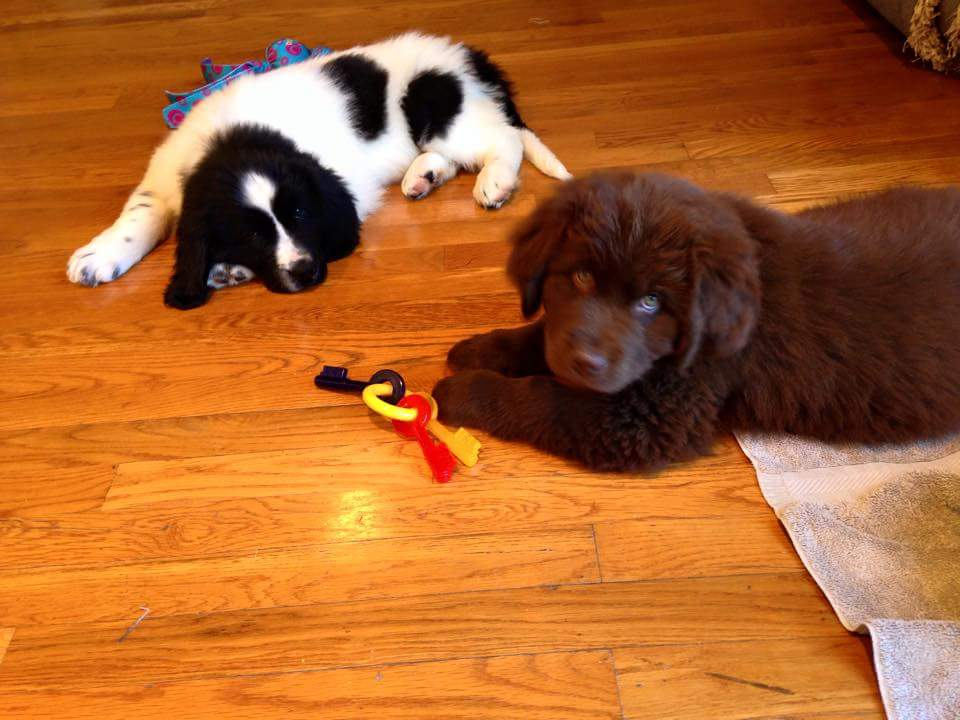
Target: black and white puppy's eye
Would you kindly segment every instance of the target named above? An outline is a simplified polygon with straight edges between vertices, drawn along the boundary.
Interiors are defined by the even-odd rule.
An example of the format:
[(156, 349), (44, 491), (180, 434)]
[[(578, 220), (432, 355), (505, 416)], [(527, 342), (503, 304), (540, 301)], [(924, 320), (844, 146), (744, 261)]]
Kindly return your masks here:
[(637, 300), (634, 305), (634, 309), (637, 313), (650, 315), (656, 313), (660, 307), (660, 297), (654, 293), (650, 293)]
[(592, 290), (596, 284), (592, 274), (588, 271), (583, 269), (578, 269), (572, 273), (572, 282), (578, 289), (584, 292), (588, 292)]
[(298, 221), (303, 221), (307, 219), (308, 213), (303, 207), (299, 207), (299, 206), (294, 209), (293, 214), (294, 218)]

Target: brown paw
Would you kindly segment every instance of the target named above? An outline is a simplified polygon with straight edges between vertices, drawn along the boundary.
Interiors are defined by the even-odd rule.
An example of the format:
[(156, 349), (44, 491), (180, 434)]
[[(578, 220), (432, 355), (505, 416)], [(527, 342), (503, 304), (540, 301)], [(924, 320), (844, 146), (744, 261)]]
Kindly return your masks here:
[(469, 381), (466, 374), (462, 374), (443, 378), (435, 385), (431, 393), (438, 405), (438, 419), (444, 423), (454, 425), (464, 425), (470, 414), (468, 406), (470, 402)]
[(473, 370), (459, 373), (442, 379), (434, 386), (432, 394), (438, 405), (440, 421), (451, 426), (465, 426), (484, 429), (496, 403), (495, 383), (503, 378), (494, 373), (484, 370)]
[(448, 353), (447, 364), (456, 371), (489, 367), (484, 363), (488, 359), (486, 350), (488, 335), (478, 335), (456, 343)]

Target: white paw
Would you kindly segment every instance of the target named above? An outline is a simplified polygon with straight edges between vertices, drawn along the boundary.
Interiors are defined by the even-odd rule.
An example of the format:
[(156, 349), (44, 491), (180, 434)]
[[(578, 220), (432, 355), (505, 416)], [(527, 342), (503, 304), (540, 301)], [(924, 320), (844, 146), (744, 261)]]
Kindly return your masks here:
[(125, 235), (122, 230), (110, 227), (87, 244), (74, 252), (67, 265), (67, 276), (71, 282), (93, 287), (99, 284), (113, 281), (128, 271), (142, 256), (135, 239), (132, 234)]
[(211, 269), (208, 276), (207, 283), (208, 287), (219, 289), (239, 285), (253, 279), (254, 273), (244, 266), (225, 263), (217, 263)]
[(426, 152), (417, 157), (407, 170), (401, 183), (401, 190), (404, 196), (410, 199), (421, 199), (456, 175), (456, 167), (444, 157), (435, 152)]
[(510, 197), (518, 185), (518, 177), (516, 172), (501, 164), (484, 165), (479, 174), (474, 187), (473, 194), (476, 201), (480, 206), (490, 209), (500, 208)]

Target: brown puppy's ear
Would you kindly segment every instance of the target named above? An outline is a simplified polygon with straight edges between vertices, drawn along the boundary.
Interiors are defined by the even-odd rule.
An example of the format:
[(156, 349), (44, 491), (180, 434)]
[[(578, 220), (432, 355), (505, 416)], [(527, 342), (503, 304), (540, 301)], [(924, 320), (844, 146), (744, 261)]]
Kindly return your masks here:
[(720, 357), (735, 354), (745, 347), (758, 320), (761, 294), (756, 245), (731, 205), (702, 225), (703, 234), (693, 242), (691, 250), (692, 287), (688, 315), (678, 348), (681, 368), (686, 370), (703, 347)]
[(549, 262), (555, 253), (561, 238), (564, 219), (560, 214), (556, 198), (552, 198), (541, 203), (515, 230), (512, 237), (513, 248), (507, 263), (507, 274), (521, 293), (522, 312), (525, 318), (533, 316), (541, 305), (543, 286)]

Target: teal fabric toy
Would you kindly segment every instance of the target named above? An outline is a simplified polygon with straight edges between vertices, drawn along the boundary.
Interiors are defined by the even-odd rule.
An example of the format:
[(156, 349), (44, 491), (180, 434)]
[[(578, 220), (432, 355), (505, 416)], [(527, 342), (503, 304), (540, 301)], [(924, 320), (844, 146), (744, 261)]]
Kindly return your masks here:
[(299, 41), (287, 38), (275, 41), (266, 49), (264, 61), (251, 60), (235, 65), (214, 63), (209, 57), (201, 60), (201, 73), (206, 84), (195, 90), (183, 93), (166, 92), (167, 97), (171, 102), (162, 111), (165, 123), (171, 129), (176, 129), (183, 121), (186, 115), (194, 106), (213, 93), (222, 89), (237, 79), (249, 74), (260, 74), (274, 69), (331, 53), (332, 49), (322, 46), (311, 49)]

